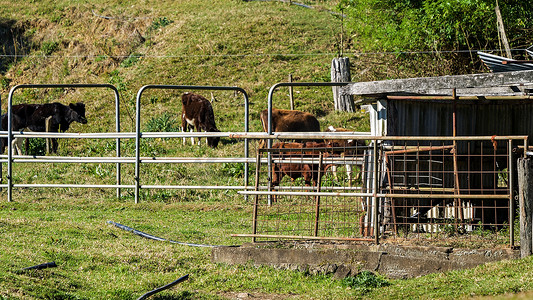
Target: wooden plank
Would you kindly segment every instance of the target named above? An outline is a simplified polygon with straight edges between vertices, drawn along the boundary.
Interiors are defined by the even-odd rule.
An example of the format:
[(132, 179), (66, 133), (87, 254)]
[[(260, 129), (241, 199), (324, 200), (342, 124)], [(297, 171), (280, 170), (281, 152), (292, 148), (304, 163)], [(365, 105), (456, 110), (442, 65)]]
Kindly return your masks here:
[(351, 95), (370, 96), (377, 96), (385, 94), (398, 93), (405, 93), (428, 94), (428, 91), (451, 90), (455, 88), (459, 89), (476, 88), (488, 88), (525, 85), (533, 83), (533, 70), (531, 71), (523, 71), (459, 75), (418, 78), (363, 82), (352, 83), (340, 88), (342, 93)]

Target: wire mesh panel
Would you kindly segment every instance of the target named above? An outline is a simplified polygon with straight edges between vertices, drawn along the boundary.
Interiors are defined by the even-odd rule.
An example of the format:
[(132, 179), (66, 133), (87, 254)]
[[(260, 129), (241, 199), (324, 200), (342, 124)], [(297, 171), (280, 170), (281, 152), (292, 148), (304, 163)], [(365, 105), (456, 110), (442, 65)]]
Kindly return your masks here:
[(448, 240), (460, 242), (470, 242), (487, 241), (503, 244), (509, 244), (512, 207), (511, 197), (512, 185), (510, 181), (512, 167), (510, 158), (512, 150), (512, 140), (486, 141), (450, 141), (406, 142), (395, 141), (383, 147), (383, 162), (385, 173), (382, 183), (382, 192), (386, 194), (382, 209), (382, 223), (383, 237)]
[(366, 145), (363, 141), (353, 144), (328, 142), (276, 143), (269, 149), (260, 149), (257, 160), (253, 229), (253, 238), (303, 238), (382, 241), (408, 241), (438, 245), (473, 246), (514, 245), (514, 203), (513, 192), (516, 188), (514, 176), (517, 152), (524, 141), (517, 141), (520, 137), (504, 139), (500, 138), (433, 138), (412, 138), (382, 140), (375, 139)]
[(272, 148), (259, 150), (261, 157), (265, 158), (257, 169), (257, 181), (256, 190), (265, 189), (270, 192), (256, 196), (255, 200), (254, 235), (266, 237), (333, 237), (341, 239), (359, 239), (363, 237), (364, 228), (368, 228), (368, 224), (363, 224), (367, 208), (363, 201), (362, 174), (364, 170), (365, 151), (368, 147), (363, 144), (302, 142), (303, 143), (290, 143), (280, 142), (274, 144)]

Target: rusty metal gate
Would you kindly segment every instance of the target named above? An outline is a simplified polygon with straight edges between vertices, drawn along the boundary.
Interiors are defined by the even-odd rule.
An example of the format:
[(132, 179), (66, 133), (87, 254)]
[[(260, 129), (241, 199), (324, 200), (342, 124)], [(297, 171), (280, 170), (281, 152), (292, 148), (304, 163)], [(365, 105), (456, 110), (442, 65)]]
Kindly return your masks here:
[[(354, 145), (339, 147), (323, 145), (319, 147), (302, 146), (281, 146), (278, 142), (270, 148), (260, 150), (257, 155), (255, 190), (242, 193), (254, 196), (253, 233), (248, 235), (257, 240), (288, 239), (347, 240), (380, 242), (389, 241), (411, 241), (415, 243), (472, 244), (487, 243), (513, 246), (515, 233), (514, 219), (516, 180), (516, 160), (527, 146), (527, 136), (503, 137), (358, 137), (359, 142)], [(269, 153), (271, 157), (271, 169), (267, 167), (268, 161), (263, 158)], [(303, 138), (288, 133), (284, 138)]]

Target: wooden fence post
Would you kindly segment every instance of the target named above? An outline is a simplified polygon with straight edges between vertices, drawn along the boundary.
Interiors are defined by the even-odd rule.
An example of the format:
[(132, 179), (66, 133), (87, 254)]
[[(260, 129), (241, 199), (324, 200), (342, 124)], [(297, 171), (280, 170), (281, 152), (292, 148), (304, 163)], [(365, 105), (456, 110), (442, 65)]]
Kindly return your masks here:
[(533, 161), (529, 158), (518, 158), (518, 175), (519, 197), (520, 227), (520, 254), (522, 258), (533, 254), (533, 238), (532, 234), (533, 206)]
[[(342, 58), (335, 58), (332, 60), (331, 73), (331, 82), (351, 82), (350, 67), (349, 58), (344, 57)], [(355, 111), (355, 107), (352, 95), (340, 95), (340, 87), (332, 87), (335, 107), (335, 110), (353, 112)]]
[[(45, 139), (46, 143), (46, 152), (47, 154), (51, 153), (53, 148), (52, 144), (52, 140), (51, 138), (47, 138)], [(45, 121), (45, 128), (46, 132), (50, 132), (51, 130), (51, 120), (52, 116), (48, 117), (47, 117)]]
[[(289, 86), (289, 92), (290, 108), (292, 110), (294, 110), (294, 104), (293, 87), (291, 86)], [(292, 83), (292, 74), (289, 74), (288, 82)]]

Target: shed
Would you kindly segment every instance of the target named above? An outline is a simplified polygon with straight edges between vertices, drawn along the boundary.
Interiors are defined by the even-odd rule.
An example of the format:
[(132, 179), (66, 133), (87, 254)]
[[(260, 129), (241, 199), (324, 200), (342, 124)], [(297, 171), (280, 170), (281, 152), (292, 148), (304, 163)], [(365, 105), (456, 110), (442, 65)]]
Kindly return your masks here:
[[(492, 73), (405, 79), (352, 83), (342, 88), (342, 92), (362, 98), (358, 102), (370, 113), (371, 131), (374, 136), (488, 136), (533, 135), (533, 71), (517, 71), (513, 72)], [(490, 141), (482, 143), (456, 142), (452, 145), (438, 144), (428, 141), (386, 141), (381, 145), (382, 161), (381, 188), (393, 193), (398, 190), (406, 194), (405, 198), (381, 199), (381, 218), (394, 218), (390, 223), (399, 224), (410, 224), (414, 222), (434, 222), (437, 217), (469, 219), (467, 223), (488, 226), (508, 224), (512, 218), (511, 203), (508, 199), (486, 199), (464, 200), (457, 204), (457, 195), (513, 193), (514, 186), (506, 180), (508, 170), (516, 170), (516, 160), (510, 160), (510, 148), (519, 149), (521, 145), (511, 144), (509, 148)], [(431, 150), (415, 151), (408, 155), (391, 155), (399, 149), (409, 147), (429, 146)], [(410, 198), (409, 194), (420, 194), (429, 193), (428, 199)], [(445, 214), (445, 207), (455, 206), (455, 212)], [(451, 194), (449, 199), (430, 196)], [(469, 225), (467, 230), (472, 230), (476, 226)], [(365, 184), (371, 186), (370, 178)]]

